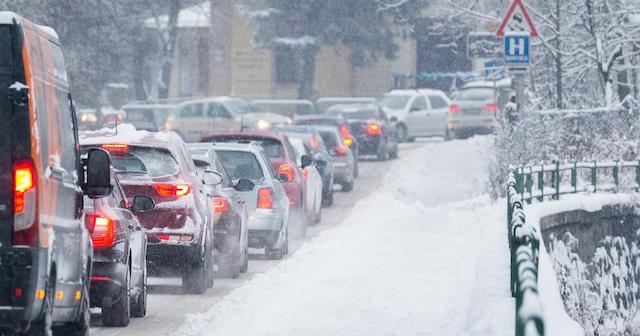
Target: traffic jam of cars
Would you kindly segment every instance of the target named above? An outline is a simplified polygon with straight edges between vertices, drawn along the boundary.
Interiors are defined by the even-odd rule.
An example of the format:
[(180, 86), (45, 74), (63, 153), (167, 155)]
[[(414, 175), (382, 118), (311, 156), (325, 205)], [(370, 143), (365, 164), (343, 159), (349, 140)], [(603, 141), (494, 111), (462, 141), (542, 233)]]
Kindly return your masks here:
[(0, 97), (0, 116), (9, 121), (0, 124), (0, 180), (11, 187), (0, 190), (0, 334), (54, 335), (84, 335), (89, 332), (91, 313), (99, 312), (104, 327), (126, 327), (132, 319), (146, 316), (150, 277), (181, 278), (183, 293), (201, 295), (213, 286), (215, 278), (236, 278), (249, 270), (257, 252), (270, 261), (285, 258), (290, 251), (292, 226), (298, 225), (304, 236), (308, 226), (321, 224), (323, 210), (334, 205), (334, 193), (350, 193), (358, 182), (359, 161), (384, 161), (400, 157), (399, 142), (411, 142), (417, 137), (441, 136), (449, 139), (492, 130), (496, 108), (494, 87), (480, 83), (462, 88), (452, 102), (444, 92), (433, 90), (394, 90), (381, 97), (323, 97), (316, 101), (263, 99), (253, 101), (235, 97), (215, 97), (186, 100), (177, 104), (130, 102), (119, 110), (97, 111), (75, 108), (58, 40), (52, 32), (11, 13), (0, 14), (0, 38), (12, 48), (0, 50)]

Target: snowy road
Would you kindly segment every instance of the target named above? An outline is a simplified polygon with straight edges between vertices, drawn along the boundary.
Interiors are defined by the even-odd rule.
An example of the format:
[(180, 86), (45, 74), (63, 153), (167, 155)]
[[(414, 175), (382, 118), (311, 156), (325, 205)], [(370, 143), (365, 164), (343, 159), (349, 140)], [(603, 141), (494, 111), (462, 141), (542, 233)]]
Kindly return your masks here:
[(128, 329), (99, 328), (99, 318), (92, 332), (96, 335), (172, 335), (463, 335), (511, 335), (513, 331), (513, 304), (508, 291), (508, 255), (503, 204), (491, 204), (483, 194), (485, 162), (484, 154), (489, 144), (488, 138), (475, 138), (465, 141), (417, 143), (403, 146), (400, 160), (389, 162), (364, 162), (354, 193), (338, 195), (334, 207), (326, 210), (321, 224), (310, 229), (306, 243), (296, 242), (296, 252), (284, 261), (251, 260), (249, 273), (238, 280), (217, 280), (215, 287), (202, 296), (182, 295), (178, 281), (167, 281), (153, 287), (149, 302), (149, 315), (143, 319), (134, 319)]

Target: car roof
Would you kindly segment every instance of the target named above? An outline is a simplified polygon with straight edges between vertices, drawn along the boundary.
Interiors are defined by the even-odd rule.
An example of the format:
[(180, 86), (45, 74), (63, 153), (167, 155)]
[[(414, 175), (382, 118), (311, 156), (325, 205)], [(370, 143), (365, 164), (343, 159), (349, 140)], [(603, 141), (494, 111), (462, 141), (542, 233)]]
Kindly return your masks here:
[(343, 119), (341, 116), (337, 115), (319, 114), (315, 114), (317, 115), (300, 115), (295, 117), (294, 122), (296, 121), (311, 120), (335, 120), (339, 121)]
[(216, 151), (218, 150), (229, 151), (238, 151), (251, 152), (255, 154), (260, 153), (261, 147), (254, 143), (214, 143), (212, 148)]
[(252, 101), (253, 104), (289, 104), (308, 105), (312, 105), (313, 107), (313, 102), (307, 100), (285, 99), (257, 99)]
[(202, 137), (203, 139), (211, 137), (228, 137), (226, 136), (232, 137), (236, 137), (241, 138), (245, 137), (248, 138), (257, 137), (266, 138), (270, 138), (275, 140), (284, 141), (284, 136), (280, 133), (269, 131), (257, 131), (221, 131), (209, 133)]
[(134, 146), (161, 148), (170, 149), (175, 141), (177, 141), (178, 136), (172, 132), (166, 133), (142, 131), (136, 130), (134, 126), (130, 124), (120, 124), (117, 129), (111, 128), (105, 128), (95, 131), (85, 131), (79, 132), (80, 145), (124, 144)]
[(493, 81), (480, 80), (474, 81), (469, 82), (463, 85), (461, 89), (470, 88), (510, 88), (511, 86), (511, 79), (509, 78), (504, 78), (504, 79)]
[(328, 110), (338, 110), (336, 109), (342, 110), (348, 113), (353, 112), (357, 112), (363, 110), (376, 110), (378, 109), (378, 105), (371, 103), (355, 103), (353, 104), (339, 104), (331, 106)]
[(250, 103), (246, 100), (241, 98), (226, 96), (216, 96), (218, 97), (199, 98), (186, 101), (183, 102), (178, 105), (177, 106), (181, 107), (187, 105), (199, 103), (203, 103), (216, 102), (223, 103), (233, 101), (244, 101), (248, 103)]

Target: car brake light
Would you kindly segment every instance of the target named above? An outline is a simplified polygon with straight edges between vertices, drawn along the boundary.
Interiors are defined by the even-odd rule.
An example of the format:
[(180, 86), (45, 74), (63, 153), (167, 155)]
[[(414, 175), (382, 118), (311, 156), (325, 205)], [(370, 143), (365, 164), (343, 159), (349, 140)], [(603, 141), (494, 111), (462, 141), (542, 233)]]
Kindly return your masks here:
[(261, 188), (258, 192), (257, 208), (260, 209), (272, 209), (273, 207), (273, 202), (272, 198), (273, 194), (273, 190), (270, 188)]
[(353, 142), (353, 140), (348, 129), (346, 125), (344, 125), (340, 127), (340, 131), (344, 139), (344, 144), (350, 147), (352, 146)]
[(224, 213), (228, 212), (229, 206), (229, 204), (225, 198), (220, 197), (216, 197), (212, 199), (213, 207), (213, 208), (216, 213)]
[(307, 181), (308, 179), (308, 170), (306, 167), (303, 171), (304, 180)]
[(32, 160), (28, 159), (19, 161), (14, 165), (13, 181), (14, 197), (14, 226), (13, 245), (20, 245), (35, 246), (37, 241), (38, 233), (38, 226), (34, 225), (36, 221), (36, 204), (37, 200), (36, 187), (36, 171)]
[(127, 151), (129, 150), (129, 146), (125, 144), (104, 144), (103, 143), (102, 148), (109, 151)]
[(378, 124), (376, 123), (370, 123), (367, 128), (367, 134), (373, 136), (378, 136), (382, 134), (382, 130)]
[(489, 111), (496, 112), (498, 111), (498, 106), (495, 104), (486, 104), (484, 107), (484, 109)]
[(191, 190), (191, 186), (188, 184), (156, 184), (152, 186), (158, 194), (163, 197), (180, 197), (185, 196), (189, 194)]
[(88, 215), (85, 219), (88, 223), (87, 227), (88, 227), (93, 243), (93, 248), (104, 248), (112, 246), (115, 244), (116, 236), (117, 221), (102, 215)]
[(451, 105), (449, 109), (449, 113), (452, 114), (459, 110), (459, 106), (457, 105)]
[(312, 149), (314, 149), (314, 150), (318, 148), (318, 142), (317, 138), (313, 135), (312, 135), (310, 143)]
[(287, 177), (287, 182), (291, 183), (294, 179), (294, 171), (295, 173), (294, 167), (288, 164), (281, 164), (279, 168), (279, 175), (285, 174)]
[(334, 146), (331, 154), (335, 156), (345, 156), (347, 153), (345, 148), (341, 146)]

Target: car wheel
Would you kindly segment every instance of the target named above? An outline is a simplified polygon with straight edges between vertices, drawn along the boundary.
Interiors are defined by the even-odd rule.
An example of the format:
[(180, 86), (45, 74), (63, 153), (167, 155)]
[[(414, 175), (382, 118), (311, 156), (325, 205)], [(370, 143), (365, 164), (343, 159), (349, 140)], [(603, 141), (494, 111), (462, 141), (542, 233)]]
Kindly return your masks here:
[(212, 288), (214, 285), (214, 278), (215, 276), (213, 250), (213, 242), (212, 244), (213, 239), (212, 238), (206, 247), (207, 254), (204, 262), (205, 266), (205, 270), (206, 282), (207, 288)]
[(386, 140), (382, 140), (384, 141), (379, 145), (377, 156), (377, 157), (379, 161), (385, 161), (389, 159), (389, 154), (388, 145)]
[(248, 248), (245, 247), (244, 254), (243, 262), (241, 270), (241, 273), (246, 273), (248, 270), (248, 262), (249, 258), (248, 253)]
[[(283, 255), (288, 255), (289, 251), (289, 241), (288, 228), (285, 232), (285, 239), (282, 247)], [(306, 226), (305, 228), (305, 235), (306, 233)]]
[(406, 126), (403, 124), (399, 124), (395, 127), (397, 128), (398, 140), (400, 142), (405, 142), (407, 138), (408, 132)]
[(444, 140), (447, 141), (451, 141), (453, 138), (453, 132), (451, 131), (447, 128), (445, 132)]
[(208, 253), (205, 253), (204, 259), (197, 265), (188, 265), (183, 269), (182, 274), (182, 283), (183, 291), (187, 294), (203, 294), (206, 290), (208, 282), (206, 269), (205, 265), (207, 262), (212, 263), (212, 260), (209, 258)]
[(142, 277), (141, 282), (138, 287), (138, 291), (139, 293), (136, 299), (132, 304), (131, 309), (131, 317), (137, 318), (141, 318), (146, 316), (147, 308), (147, 274), (146, 265), (145, 265)]
[[(129, 293), (130, 283), (130, 275), (127, 270), (125, 277), (124, 285), (124, 292), (121, 298), (117, 301), (109, 306), (103, 307), (102, 310), (102, 322), (105, 327), (127, 327), (130, 321), (130, 312), (131, 302)], [(129, 269), (128, 264), (126, 269)]]
[(354, 161), (354, 176), (352, 177), (357, 178), (359, 175), (359, 160), (356, 158)]
[(351, 192), (353, 190), (354, 186), (354, 182), (353, 180), (350, 182), (343, 182), (342, 185), (342, 191), (345, 192)]
[(319, 207), (317, 213), (316, 211), (315, 222), (316, 224), (320, 223), (322, 219), (322, 207)]
[(399, 156), (399, 149), (397, 144), (396, 144), (393, 150), (389, 153), (389, 157), (392, 159), (397, 159)]

